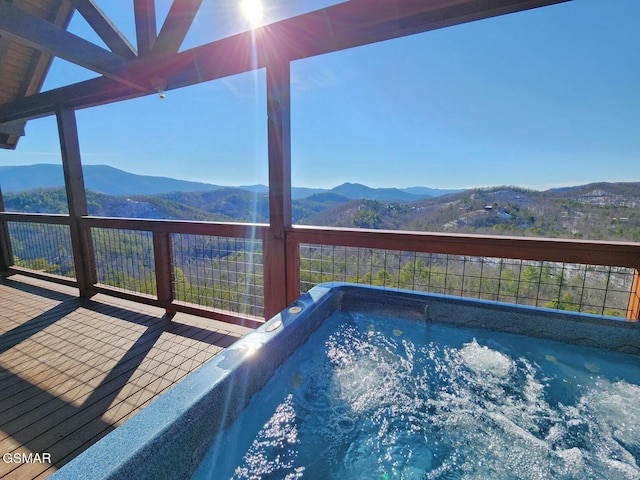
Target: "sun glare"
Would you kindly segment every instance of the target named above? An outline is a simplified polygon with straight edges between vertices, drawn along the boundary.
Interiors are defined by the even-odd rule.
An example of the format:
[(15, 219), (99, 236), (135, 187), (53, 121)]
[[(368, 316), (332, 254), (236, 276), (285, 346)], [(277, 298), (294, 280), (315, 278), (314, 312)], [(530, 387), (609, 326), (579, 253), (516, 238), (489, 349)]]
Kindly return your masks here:
[(257, 27), (261, 22), (263, 18), (263, 6), (261, 0), (241, 0), (240, 7), (242, 14), (246, 20), (250, 23), (252, 28)]

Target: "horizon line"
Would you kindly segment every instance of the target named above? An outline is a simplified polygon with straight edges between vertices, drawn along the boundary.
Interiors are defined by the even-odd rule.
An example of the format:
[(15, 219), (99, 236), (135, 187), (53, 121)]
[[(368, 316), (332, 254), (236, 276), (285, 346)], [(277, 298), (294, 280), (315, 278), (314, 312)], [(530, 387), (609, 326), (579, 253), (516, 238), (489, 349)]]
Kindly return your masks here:
[[(478, 190), (505, 187), (513, 187), (542, 192), (548, 190), (562, 188), (569, 188), (601, 183), (640, 183), (640, 180), (570, 180), (572, 181), (547, 183), (539, 185), (521, 185), (510, 183), (499, 183), (487, 185), (471, 185), (454, 187), (442, 186), (411, 185), (409, 186), (373, 186), (363, 183), (355, 181), (345, 181), (330, 187), (322, 186), (292, 185), (291, 188), (307, 189), (314, 190), (331, 190), (344, 185), (360, 185), (372, 189), (395, 189), (403, 191), (416, 188), (423, 188), (433, 190), (449, 190), (464, 191), (477, 189)], [(82, 167), (96, 166), (101, 167), (106, 167), (132, 175), (145, 177), (162, 178), (184, 182), (208, 185), (215, 187), (228, 188), (259, 187), (263, 187), (268, 188), (268, 184), (259, 183), (251, 184), (225, 184), (211, 183), (207, 181), (191, 180), (163, 175), (159, 175), (139, 173), (135, 173), (105, 164), (87, 164)], [(62, 167), (62, 164), (56, 163), (35, 163), (27, 165), (0, 165), (0, 169), (5, 168), (26, 168), (41, 165), (46, 165)], [(37, 188), (57, 188), (55, 187), (34, 187)], [(2, 181), (0, 181), (0, 190), (2, 186)]]

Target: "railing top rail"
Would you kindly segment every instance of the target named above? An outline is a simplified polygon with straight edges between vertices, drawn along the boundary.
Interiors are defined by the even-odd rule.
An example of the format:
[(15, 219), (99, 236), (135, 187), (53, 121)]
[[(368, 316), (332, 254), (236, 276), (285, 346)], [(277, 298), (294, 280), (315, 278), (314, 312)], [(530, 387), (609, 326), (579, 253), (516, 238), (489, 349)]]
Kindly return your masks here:
[(69, 225), (71, 221), (69, 215), (63, 214), (50, 214), (34, 213), (12, 212), (0, 212), (0, 220), (6, 221), (10, 221), (31, 223), (62, 224)]
[(201, 222), (181, 220), (147, 219), (104, 217), (87, 216), (80, 219), (82, 225), (86, 227), (122, 229), (169, 233), (177, 233), (203, 235), (264, 239), (268, 228), (266, 224), (237, 223), (227, 222)]
[(295, 226), (287, 230), (287, 237), (290, 241), (298, 243), (323, 243), (334, 245), (457, 255), (561, 262), (581, 264), (626, 267), (640, 269), (640, 243), (632, 242), (613, 242), (605, 241), (481, 235), (419, 232), (321, 227)]

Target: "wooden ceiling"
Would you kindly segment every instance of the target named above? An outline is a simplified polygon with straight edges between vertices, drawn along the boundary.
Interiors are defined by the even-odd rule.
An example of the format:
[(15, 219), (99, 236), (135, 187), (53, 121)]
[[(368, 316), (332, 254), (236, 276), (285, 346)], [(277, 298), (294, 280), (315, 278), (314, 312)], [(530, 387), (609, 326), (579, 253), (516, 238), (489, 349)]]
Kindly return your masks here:
[[(26, 43), (14, 41), (0, 29), (0, 104), (30, 96), (39, 92), (52, 60), (52, 55), (45, 52)], [(49, 23), (61, 29), (66, 29), (73, 12), (72, 4), (57, 0), (15, 0), (11, 3), (0, 0), (0, 7), (19, 8), (26, 13)], [(19, 137), (24, 134), (24, 119), (8, 124), (0, 125), (0, 148), (15, 148)], [(2, 23), (8, 20), (2, 12), (0, 18)]]
[[(265, 26), (254, 31), (257, 42), (257, 64), (252, 54), (252, 33), (246, 32), (183, 51), (179, 49), (203, 0), (174, 0), (161, 29), (156, 27), (155, 0), (133, 0), (136, 31), (135, 47), (99, 8), (96, 0), (0, 0), (0, 148), (15, 148), (27, 120), (53, 114), (58, 105), (79, 109), (155, 93), (160, 89), (170, 90), (267, 66), (271, 62), (289, 61), (490, 17), (562, 2), (569, 0), (352, 0)], [(41, 92), (41, 87), (54, 55), (98, 73), (100, 77)], [(108, 48), (100, 47), (65, 30), (75, 10), (83, 16)]]

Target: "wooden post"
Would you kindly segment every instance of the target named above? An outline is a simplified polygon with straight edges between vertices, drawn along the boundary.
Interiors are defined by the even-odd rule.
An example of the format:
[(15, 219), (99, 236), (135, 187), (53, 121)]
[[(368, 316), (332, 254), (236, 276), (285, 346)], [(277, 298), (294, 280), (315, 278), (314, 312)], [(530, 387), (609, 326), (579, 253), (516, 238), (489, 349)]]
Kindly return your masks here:
[(153, 235), (154, 258), (155, 264), (156, 287), (158, 299), (165, 307), (168, 313), (175, 313), (171, 310), (170, 306), (174, 299), (173, 282), (174, 284), (173, 251), (171, 241), (171, 234), (166, 232), (155, 232), (154, 230)]
[(141, 58), (147, 56), (152, 50), (157, 37), (155, 0), (134, 0), (134, 13), (136, 32), (138, 55)]
[(270, 318), (287, 306), (287, 286), (288, 282), (286, 264), (286, 244), (285, 231), (292, 224), (291, 209), (291, 162), (290, 139), (290, 62), (273, 56), (266, 69), (267, 93), (268, 141), (269, 183), (269, 203), (270, 227), (264, 243), (264, 284), (265, 318)]
[[(0, 218), (0, 276), (7, 276), (9, 273), (9, 269), (14, 263), (13, 254), (12, 252), (8, 224), (4, 219)], [(4, 212), (4, 204), (1, 187), (0, 188), (0, 212)]]
[(97, 281), (93, 245), (89, 228), (83, 229), (80, 221), (82, 216), (88, 215), (88, 211), (79, 144), (75, 112), (71, 109), (59, 105), (56, 112), (61, 149), (63, 169), (70, 220), (70, 233), (77, 284), (82, 297), (88, 297), (92, 295), (91, 291), (92, 287)]
[(287, 304), (290, 304), (300, 296), (300, 261), (299, 248), (300, 244), (295, 240), (291, 239), (291, 235), (287, 235), (286, 250), (287, 285)]
[(631, 290), (629, 303), (627, 313), (627, 320), (634, 321), (640, 320), (640, 270), (636, 269), (635, 268), (633, 281)]

